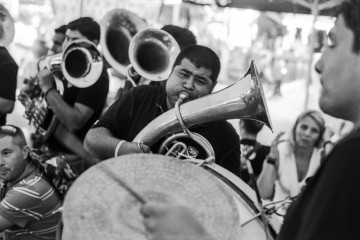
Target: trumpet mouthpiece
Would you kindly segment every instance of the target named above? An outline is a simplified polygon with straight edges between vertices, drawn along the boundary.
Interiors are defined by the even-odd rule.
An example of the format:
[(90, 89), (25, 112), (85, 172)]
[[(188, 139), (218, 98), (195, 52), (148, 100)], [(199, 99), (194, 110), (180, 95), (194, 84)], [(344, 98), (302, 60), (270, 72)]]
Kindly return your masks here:
[(182, 100), (185, 100), (189, 98), (189, 97), (188, 93), (184, 92), (182, 92), (179, 94), (179, 98)]

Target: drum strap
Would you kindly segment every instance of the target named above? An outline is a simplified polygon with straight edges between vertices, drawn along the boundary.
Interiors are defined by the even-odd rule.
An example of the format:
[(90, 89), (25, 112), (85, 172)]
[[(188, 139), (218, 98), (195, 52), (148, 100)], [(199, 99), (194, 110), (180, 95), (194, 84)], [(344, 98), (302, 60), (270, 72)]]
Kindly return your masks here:
[(259, 190), (257, 184), (253, 169), (250, 161), (249, 158), (253, 153), (257, 152), (262, 145), (260, 144), (255, 144), (253, 149), (250, 150), (245, 156), (246, 164), (249, 176), (250, 176), (250, 180), (252, 181), (257, 200), (259, 207), (261, 215), (262, 220), (264, 224), (265, 233), (266, 235), (266, 239), (269, 240), (271, 239), (270, 229), (265, 215), (265, 209), (262, 203), (262, 201)]

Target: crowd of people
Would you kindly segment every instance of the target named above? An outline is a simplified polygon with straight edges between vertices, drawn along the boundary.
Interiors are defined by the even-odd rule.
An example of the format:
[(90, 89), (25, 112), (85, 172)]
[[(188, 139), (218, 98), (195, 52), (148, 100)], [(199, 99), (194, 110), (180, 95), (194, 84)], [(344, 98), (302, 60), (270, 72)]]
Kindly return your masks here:
[[(20, 94), (16, 96), (18, 66), (0, 40), (0, 170), (0, 231), (3, 239), (60, 239), (62, 230), (61, 211), (66, 192), (81, 174), (89, 168), (105, 160), (127, 154), (146, 153), (156, 153), (168, 135), (162, 135), (153, 143), (132, 141), (147, 125), (168, 111), (175, 110), (180, 127), (192, 133), (180, 141), (185, 144), (185, 150), (178, 154), (184, 158), (209, 160), (208, 152), (203, 149), (203, 141), (211, 146), (215, 163), (246, 183), (266, 202), (279, 202), (290, 199), (277, 213), (286, 217), (276, 239), (360, 239), (360, 232), (357, 227), (359, 212), (357, 206), (360, 196), (353, 186), (359, 179), (357, 172), (360, 168), (357, 158), (360, 144), (358, 127), (360, 119), (359, 105), (360, 101), (360, 35), (358, 28), (360, 21), (360, 0), (346, 0), (340, 5), (335, 25), (329, 33), (329, 44), (314, 68), (320, 75), (322, 88), (319, 103), (323, 113), (352, 122), (355, 130), (332, 142), (333, 131), (327, 127), (323, 114), (315, 110), (307, 110), (299, 115), (290, 131), (286, 134), (282, 132), (277, 135), (270, 146), (264, 146), (258, 142), (258, 134), (264, 123), (250, 119), (239, 119), (239, 134), (226, 119), (198, 124), (187, 129), (181, 117), (179, 105), (210, 95), (217, 83), (221, 65), (219, 57), (211, 48), (197, 44), (196, 36), (187, 29), (168, 24), (161, 29), (173, 37), (179, 45), (180, 52), (170, 67), (172, 71), (165, 81), (155, 82), (138, 74), (134, 68), (129, 68), (129, 75), (121, 78), (132, 78), (119, 90), (115, 100), (110, 106), (106, 106), (109, 89), (109, 77), (107, 68), (113, 68), (105, 60), (96, 82), (88, 87), (80, 87), (69, 82), (62, 73), (48, 68), (48, 62), (54, 54), (61, 53), (74, 41), (80, 39), (98, 46), (102, 29), (92, 17), (82, 17), (54, 30), (53, 45), (47, 55), (39, 58), (35, 67), (31, 71)], [(140, 210), (148, 239), (188, 239), (207, 240), (214, 239), (188, 207), (151, 202), (144, 202)], [(34, 136), (28, 141), (19, 127), (6, 122), (6, 115), (12, 112), (17, 97), (25, 107), (27, 116), (37, 128), (45, 128), (46, 135)], [(38, 98), (47, 105), (41, 115), (30, 107), (31, 99)], [(6, 9), (0, 4), (1, 19), (6, 19), (9, 15)], [(76, 61), (68, 62), (65, 67), (81, 68)], [(142, 85), (133, 76), (143, 78)], [(194, 135), (202, 141), (194, 141)]]

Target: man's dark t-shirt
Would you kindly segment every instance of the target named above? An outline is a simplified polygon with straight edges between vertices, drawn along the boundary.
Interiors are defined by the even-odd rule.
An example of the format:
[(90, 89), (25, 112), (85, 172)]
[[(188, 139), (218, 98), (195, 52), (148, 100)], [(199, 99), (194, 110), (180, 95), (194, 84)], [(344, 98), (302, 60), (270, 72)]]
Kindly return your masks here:
[[(115, 137), (128, 141), (132, 141), (145, 126), (157, 117), (167, 110), (166, 99), (166, 93), (164, 89), (159, 87), (142, 85), (133, 89), (118, 100), (106, 111), (94, 127), (104, 127), (108, 129), (113, 133)], [(200, 134), (208, 140), (214, 149), (215, 155), (216, 163), (239, 176), (240, 172), (240, 152), (239, 137), (231, 124), (226, 121), (218, 121), (196, 126), (189, 130)], [(195, 142), (190, 145), (187, 150), (192, 153), (194, 158), (202, 158), (204, 153), (200, 151)], [(161, 141), (151, 146), (152, 152), (157, 152)], [(191, 146), (191, 152), (189, 149)]]
[[(5, 99), (8, 100), (15, 101), (16, 93), (17, 82), (17, 78), (18, 66), (5, 47), (0, 47), (0, 97)], [(6, 124), (6, 114), (1, 115), (0, 113), (0, 126)]]
[[(106, 102), (107, 96), (109, 89), (109, 79), (106, 71), (103, 70), (102, 74), (98, 80), (94, 84), (89, 87), (85, 88), (80, 88), (73, 86), (65, 86), (63, 97), (64, 101), (71, 106), (75, 106), (75, 103), (79, 103), (91, 108), (94, 112), (93, 114), (80, 130), (76, 131), (75, 134), (81, 141), (83, 141), (87, 132), (95, 121), (101, 116), (104, 107)], [(51, 137), (48, 143), (52, 151), (56, 151), (69, 152), (69, 150), (67, 149), (53, 137)]]

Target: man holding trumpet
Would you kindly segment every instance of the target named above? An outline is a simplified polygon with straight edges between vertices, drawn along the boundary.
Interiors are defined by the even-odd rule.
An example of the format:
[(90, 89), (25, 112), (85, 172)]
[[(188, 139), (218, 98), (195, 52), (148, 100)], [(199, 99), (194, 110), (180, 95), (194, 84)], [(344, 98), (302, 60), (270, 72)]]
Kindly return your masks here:
[[(84, 143), (86, 149), (100, 159), (106, 159), (121, 155), (133, 153), (148, 153), (151, 151), (155, 152), (160, 145), (157, 143), (150, 147), (140, 142), (138, 143), (132, 141), (141, 130), (149, 123), (164, 112), (173, 108), (178, 100), (181, 92), (188, 96), (185, 101), (190, 101), (210, 94), (217, 82), (217, 78), (220, 70), (220, 61), (216, 54), (210, 49), (206, 47), (198, 45), (193, 45), (184, 48), (176, 58), (172, 71), (166, 83), (166, 89), (156, 86), (138, 86), (123, 96), (110, 107), (87, 134)], [(212, 146), (215, 153), (215, 162), (237, 175), (239, 175), (240, 169), (239, 152), (240, 154), (239, 137), (231, 124), (225, 121), (218, 121), (202, 125), (197, 126), (191, 130), (205, 137)], [(198, 158), (202, 153), (198, 146), (192, 144), (185, 150), (194, 158)]]

